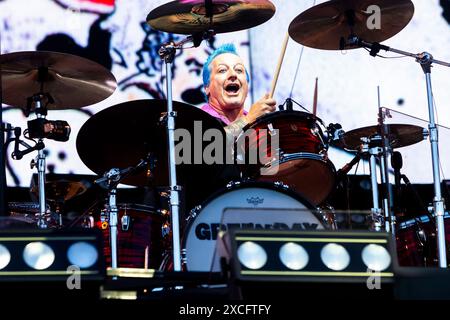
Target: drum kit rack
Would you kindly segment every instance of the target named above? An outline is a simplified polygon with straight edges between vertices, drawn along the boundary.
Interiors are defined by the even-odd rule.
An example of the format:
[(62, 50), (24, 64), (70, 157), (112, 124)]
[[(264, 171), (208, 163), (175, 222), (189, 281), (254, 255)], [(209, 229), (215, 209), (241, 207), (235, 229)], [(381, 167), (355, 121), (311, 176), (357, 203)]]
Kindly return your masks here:
[[(156, 30), (187, 35), (182, 41), (163, 44), (158, 52), (166, 67), (166, 100), (140, 100), (121, 104), (104, 110), (91, 117), (81, 129), (77, 138), (77, 150), (84, 163), (94, 172), (102, 176), (95, 183), (105, 185), (108, 190), (108, 202), (106, 206), (109, 217), (111, 268), (118, 268), (118, 209), (116, 201), (118, 183), (142, 186), (151, 183), (168, 186), (171, 221), (173, 271), (183, 270), (181, 251), (180, 216), (181, 180), (186, 182), (188, 169), (176, 165), (175, 132), (177, 127), (190, 128), (194, 120), (201, 120), (210, 127), (223, 131), (219, 123), (200, 110), (172, 99), (172, 70), (176, 51), (191, 43), (197, 48), (203, 40), (209, 40), (216, 34), (252, 28), (269, 20), (275, 14), (275, 7), (269, 0), (221, 1), (206, 0), (202, 1), (173, 1), (156, 8), (147, 15), (147, 23)], [(303, 12), (292, 21), (288, 31), (291, 38), (304, 46), (325, 50), (341, 50), (367, 48), (374, 57), (383, 50), (414, 58), (425, 72), (429, 118), (428, 131), (413, 125), (386, 124), (384, 112), (379, 105), (378, 125), (339, 133), (337, 138), (328, 141), (332, 146), (356, 153), (354, 164), (361, 158), (369, 160), (373, 203), (374, 230), (395, 233), (395, 215), (391, 211), (388, 160), (394, 148), (403, 147), (421, 141), (429, 135), (431, 147), (434, 193), (432, 212), (436, 220), (439, 267), (447, 268), (444, 222), (444, 205), (440, 184), (438, 141), (438, 130), (435, 118), (431, 80), (431, 66), (435, 64), (450, 67), (450, 63), (437, 60), (429, 53), (414, 54), (379, 44), (401, 31), (410, 21), (415, 10), (411, 0), (374, 0), (369, 2), (380, 8), (383, 19), (383, 30), (374, 30), (367, 27), (368, 16), (363, 13), (368, 5), (368, 1), (333, 0), (315, 6)], [(48, 228), (46, 196), (44, 138), (67, 141), (71, 128), (61, 122), (46, 120), (47, 110), (59, 110), (79, 108), (99, 102), (111, 95), (116, 88), (116, 81), (113, 75), (101, 66), (86, 59), (66, 54), (49, 52), (22, 52), (0, 55), (2, 86), (2, 102), (22, 109), (27, 117), (32, 110), (36, 115), (39, 131), (29, 125), (27, 132), (30, 138), (38, 139), (35, 146), (21, 152), (17, 146), (25, 143), (19, 139), (20, 132), (16, 131), (16, 159), (31, 151), (38, 151), (36, 167), (38, 172), (39, 210), (37, 224), (39, 228)], [(166, 143), (151, 141), (152, 137), (161, 137), (162, 122), (167, 136)], [(304, 160), (304, 153), (291, 154), (286, 162)], [(377, 162), (380, 168), (382, 189), (381, 204), (378, 189)], [(111, 129), (122, 123), (130, 129), (126, 132)], [(259, 124), (270, 125), (274, 123), (267, 115)], [(106, 139), (114, 141), (114, 145), (105, 144)], [(162, 165), (165, 161), (168, 166), (166, 171)], [(292, 111), (278, 111), (286, 115)], [(3, 176), (5, 168), (2, 164)]]

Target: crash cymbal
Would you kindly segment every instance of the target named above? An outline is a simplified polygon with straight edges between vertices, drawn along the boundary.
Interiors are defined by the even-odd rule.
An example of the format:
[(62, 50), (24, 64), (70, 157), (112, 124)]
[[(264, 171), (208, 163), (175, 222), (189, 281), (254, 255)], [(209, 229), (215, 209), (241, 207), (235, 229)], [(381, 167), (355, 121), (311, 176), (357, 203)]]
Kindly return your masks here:
[[(150, 184), (160, 186), (169, 186), (168, 151), (166, 124), (160, 121), (166, 113), (166, 100), (137, 100), (119, 104), (96, 113), (83, 125), (78, 134), (76, 143), (79, 156), (86, 166), (99, 175), (103, 174), (113, 168), (123, 169), (134, 166), (150, 152), (151, 152), (156, 160), (156, 166), (150, 176), (148, 168), (131, 175), (123, 180), (124, 184), (139, 186), (146, 186)], [(208, 129), (215, 129), (224, 137), (225, 132), (219, 121), (200, 109), (190, 105), (174, 101), (174, 110), (177, 114), (175, 121), (177, 129), (184, 129), (177, 132), (190, 134), (185, 142), (184, 136), (180, 139), (187, 146), (182, 153), (192, 161), (177, 165), (177, 179), (180, 184), (189, 184), (191, 189), (200, 192), (201, 189), (207, 189), (213, 183), (216, 176), (222, 172), (223, 164), (212, 165), (204, 164), (202, 155), (204, 147), (211, 144), (211, 141), (202, 141), (203, 133)], [(194, 159), (195, 154), (200, 157), (200, 162)], [(210, 181), (205, 181), (200, 177), (206, 177)]]
[[(291, 23), (289, 27), (289, 34), (295, 41), (308, 47), (329, 50), (341, 50), (341, 39), (346, 41), (350, 35), (355, 35), (367, 42), (381, 42), (399, 33), (410, 21), (414, 13), (414, 4), (409, 0), (331, 0), (315, 6), (305, 11), (296, 17)], [(369, 10), (367, 8), (380, 8), (380, 28), (369, 28), (373, 23), (373, 14), (377, 14), (377, 11)], [(347, 46), (346, 49), (352, 49)]]
[[(150, 12), (147, 17), (147, 23), (154, 29), (171, 33), (182, 34), (192, 34), (212, 30), (216, 33), (222, 33), (248, 29), (263, 23), (270, 19), (275, 14), (275, 7), (269, 0), (191, 0), (179, 0), (170, 2), (159, 7)], [(211, 11), (212, 17), (209, 13), (205, 3), (211, 3)]]
[(117, 85), (114, 75), (102, 66), (90, 60), (73, 55), (46, 51), (33, 51), (29, 52), (20, 52), (5, 54), (0, 56), (3, 92), (3, 103), (25, 109), (27, 108), (27, 99), (36, 94), (43, 93), (49, 95), (47, 109), (52, 110), (73, 109), (85, 107), (99, 102), (107, 98), (115, 91)]
[[(408, 146), (424, 140), (426, 136), (426, 129), (419, 126), (404, 124), (388, 124), (386, 132), (391, 148), (398, 148)], [(379, 129), (379, 126), (372, 126), (355, 129), (345, 133), (341, 139), (333, 143), (334, 146), (351, 151), (358, 151), (362, 144), (362, 138), (371, 138), (382, 135)], [(381, 137), (379, 141), (381, 142)]]

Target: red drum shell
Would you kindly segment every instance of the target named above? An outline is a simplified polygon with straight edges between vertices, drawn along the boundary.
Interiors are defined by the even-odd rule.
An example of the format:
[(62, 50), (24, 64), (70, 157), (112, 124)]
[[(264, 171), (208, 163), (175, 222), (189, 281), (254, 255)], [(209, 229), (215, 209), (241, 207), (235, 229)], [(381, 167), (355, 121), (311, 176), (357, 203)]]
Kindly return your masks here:
[[(165, 220), (163, 215), (155, 211), (153, 207), (133, 204), (118, 204), (118, 237), (117, 241), (118, 249), (118, 267), (139, 268), (148, 268), (157, 269), (160, 265), (162, 261), (164, 250), (164, 244), (162, 230)], [(108, 228), (103, 231), (104, 245), (104, 253), (107, 265), (111, 266), (110, 230)], [(127, 231), (123, 230), (121, 220), (126, 213), (130, 218), (130, 224)]]
[[(244, 176), (258, 181), (273, 182), (280, 181), (286, 184), (313, 204), (317, 205), (323, 202), (335, 187), (335, 167), (327, 157), (327, 140), (320, 126), (321, 120), (308, 113), (296, 111), (283, 111), (273, 113), (259, 118), (253, 123), (244, 128), (244, 134), (238, 137), (237, 150), (244, 162), (241, 168)], [(278, 130), (279, 147), (282, 157), (276, 162), (272, 161), (275, 156), (272, 151), (270, 127)], [(249, 157), (256, 149), (259, 154), (258, 164), (250, 164)], [(262, 148), (266, 152), (261, 152)]]

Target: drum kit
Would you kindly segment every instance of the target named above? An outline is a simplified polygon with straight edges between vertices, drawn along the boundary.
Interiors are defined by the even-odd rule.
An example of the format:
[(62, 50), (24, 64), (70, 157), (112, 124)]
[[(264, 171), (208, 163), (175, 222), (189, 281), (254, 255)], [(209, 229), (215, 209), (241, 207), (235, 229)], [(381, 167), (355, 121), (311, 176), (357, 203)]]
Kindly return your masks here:
[[(271, 224), (306, 226), (315, 229), (336, 228), (328, 213), (321, 216), (317, 211), (334, 189), (341, 173), (346, 173), (362, 158), (370, 161), (372, 187), (374, 230), (396, 232), (395, 216), (391, 211), (389, 188), (383, 188), (381, 209), (378, 191), (377, 164), (380, 168), (382, 186), (390, 185), (387, 161), (393, 150), (420, 142), (429, 135), (432, 148), (435, 195), (432, 212), (436, 220), (439, 266), (446, 267), (443, 200), (440, 192), (436, 127), (432, 100), (430, 69), (432, 63), (450, 66), (427, 53), (413, 54), (384, 46), (379, 43), (397, 34), (408, 24), (415, 12), (411, 0), (373, 0), (369, 1), (333, 0), (315, 6), (298, 15), (289, 26), (288, 35), (301, 45), (324, 50), (340, 50), (368, 48), (375, 57), (381, 49), (416, 58), (426, 74), (430, 114), (429, 131), (417, 126), (404, 124), (386, 124), (381, 107), (377, 125), (345, 132), (336, 125), (325, 126), (322, 120), (311, 113), (286, 109), (262, 116), (242, 130), (253, 132), (246, 137), (250, 143), (236, 144), (235, 154), (246, 154), (260, 145), (261, 133), (268, 128), (279, 136), (278, 155), (275, 160), (269, 149), (258, 165), (239, 164), (240, 181), (222, 181), (227, 166), (223, 164), (178, 164), (176, 156), (175, 132), (180, 129), (194, 137), (197, 123), (201, 123), (203, 130), (215, 129), (225, 137), (225, 130), (216, 119), (196, 107), (172, 100), (172, 67), (176, 51), (189, 43), (199, 46), (202, 41), (216, 34), (252, 28), (269, 20), (275, 14), (275, 7), (269, 0), (184, 0), (169, 2), (148, 13), (147, 22), (155, 30), (188, 35), (184, 40), (164, 44), (158, 52), (166, 67), (167, 100), (138, 100), (118, 104), (95, 114), (80, 128), (76, 143), (78, 154), (87, 167), (100, 176), (95, 182), (108, 190), (108, 198), (98, 218), (90, 227), (100, 226), (104, 231), (105, 252), (111, 267), (168, 268), (175, 270), (208, 271), (218, 231), (225, 227), (221, 222), (221, 214), (227, 207), (278, 209), (303, 209), (303, 215), (295, 219), (275, 217)], [(48, 201), (63, 202), (85, 192), (85, 185), (67, 181), (46, 184), (44, 138), (67, 141), (71, 129), (65, 121), (47, 121), (47, 111), (81, 108), (104, 100), (114, 92), (116, 85), (115, 77), (100, 65), (73, 55), (40, 51), (5, 54), (1, 56), (2, 102), (22, 109), (28, 117), (32, 111), (37, 115), (24, 134), (36, 139), (33, 147), (20, 140), (20, 130), (4, 128), (16, 132), (14, 157), (19, 160), (24, 154), (37, 151), (38, 186), (34, 190), (39, 196), (39, 210), (35, 210), (37, 225), (41, 228), (53, 227), (53, 215), (49, 215)], [(167, 203), (164, 209), (134, 204), (116, 204), (118, 183), (141, 187), (163, 187)], [(338, 172), (327, 155), (330, 145), (354, 153), (357, 157)], [(371, 29), (366, 26), (369, 16), (365, 11), (371, 4), (379, 7), (383, 21), (383, 29)], [(232, 223), (249, 226), (253, 216), (238, 218)], [(185, 152), (193, 155), (199, 150), (194, 143)], [(181, 216), (183, 198), (185, 211), (191, 210), (189, 214)], [(201, 141), (200, 152), (207, 146), (207, 142)], [(26, 146), (27, 150), (20, 150), (19, 145)]]

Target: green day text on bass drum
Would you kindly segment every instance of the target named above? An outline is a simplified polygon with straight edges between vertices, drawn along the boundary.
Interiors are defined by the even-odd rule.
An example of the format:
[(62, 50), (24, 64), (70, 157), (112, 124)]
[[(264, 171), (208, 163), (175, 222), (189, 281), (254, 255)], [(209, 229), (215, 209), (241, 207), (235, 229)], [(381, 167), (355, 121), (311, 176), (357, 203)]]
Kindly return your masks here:
[(183, 240), (183, 257), (187, 271), (220, 271), (217, 263), (214, 262), (217, 236), (220, 230), (226, 230), (232, 227), (252, 229), (287, 230), (316, 230), (329, 228), (325, 218), (319, 215), (311, 204), (296, 193), (289, 189), (286, 185), (279, 183), (247, 182), (232, 182), (224, 189), (212, 196), (202, 205), (192, 210)]

